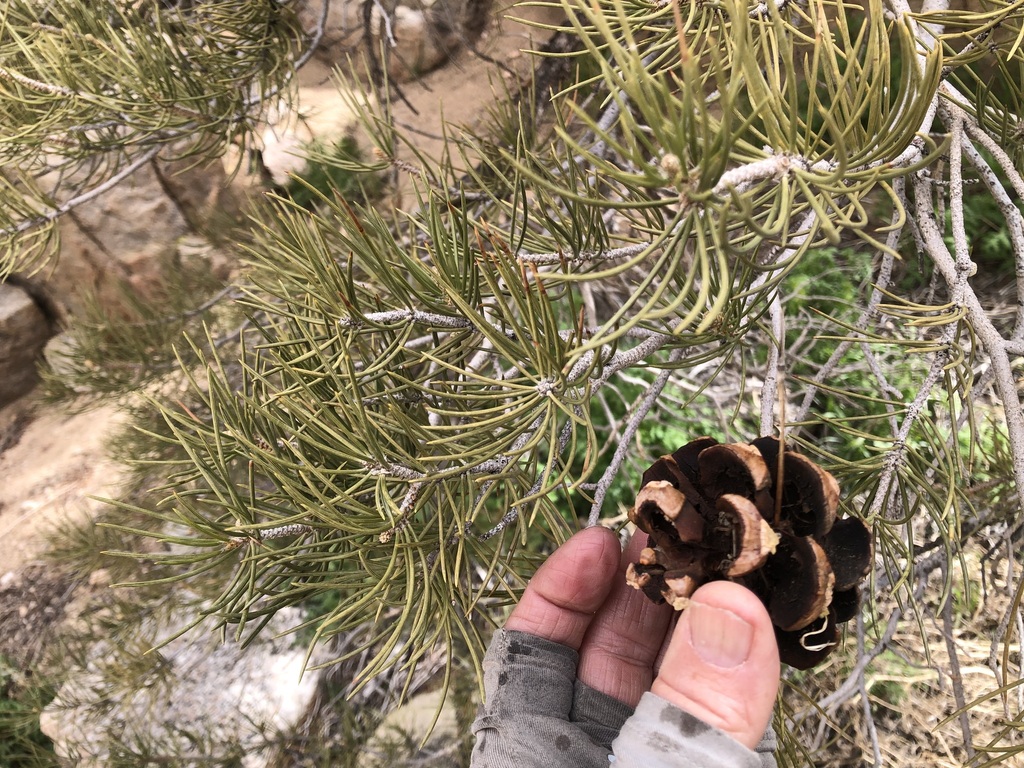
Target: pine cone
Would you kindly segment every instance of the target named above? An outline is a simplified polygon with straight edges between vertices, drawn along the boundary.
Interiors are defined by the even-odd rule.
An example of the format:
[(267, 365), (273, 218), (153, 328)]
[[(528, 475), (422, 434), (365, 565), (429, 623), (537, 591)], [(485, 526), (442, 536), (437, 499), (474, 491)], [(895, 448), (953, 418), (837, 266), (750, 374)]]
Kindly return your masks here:
[(860, 599), (859, 585), (872, 564), (872, 534), (859, 518), (836, 519), (840, 488), (833, 476), (787, 446), (782, 455), (782, 490), (778, 495), (779, 440), (767, 436), (749, 443), (723, 444), (704, 436), (659, 459), (645, 473), (630, 519), (650, 537), (651, 543), (627, 569), (626, 581), (657, 603), (668, 602), (677, 610), (685, 609), (694, 590), (707, 581), (727, 579), (744, 584), (762, 599), (774, 623), (782, 662), (806, 670), (825, 658), (838, 641), (838, 625), (856, 616)]

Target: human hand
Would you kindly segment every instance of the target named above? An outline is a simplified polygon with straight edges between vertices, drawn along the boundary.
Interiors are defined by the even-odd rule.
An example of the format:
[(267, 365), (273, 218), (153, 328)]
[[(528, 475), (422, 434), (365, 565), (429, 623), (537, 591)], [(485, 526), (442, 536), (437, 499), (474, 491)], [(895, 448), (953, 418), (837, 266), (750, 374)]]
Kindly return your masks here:
[[(496, 642), (509, 643), (503, 659), (489, 654), (490, 674), (486, 662), (487, 713), (476, 722), (478, 741), (473, 764), (482, 766), (565, 765), (607, 765), (608, 749), (601, 734), (615, 733), (628, 715), (647, 691), (723, 732), (750, 751), (757, 745), (770, 719), (779, 679), (779, 662), (772, 624), (761, 602), (742, 585), (715, 581), (696, 590), (689, 608), (673, 624), (674, 612), (666, 606), (656, 606), (624, 582), (625, 563), (635, 560), (647, 537), (638, 533), (623, 554), (612, 531), (594, 527), (577, 533), (539, 568)], [(552, 662), (545, 653), (537, 653), (526, 687), (537, 707), (517, 705), (500, 688), (513, 682), (511, 669), (498, 670), (517, 650), (507, 639), (518, 631), (545, 640), (566, 650), (563, 660)], [(564, 756), (556, 763), (543, 756), (547, 737), (562, 741)], [(576, 742), (586, 738), (598, 743), (583, 750)], [(535, 746), (528, 751), (514, 746), (515, 739)], [(687, 729), (694, 730), (692, 717), (684, 722)], [(692, 762), (663, 762), (667, 765), (688, 765)], [(597, 700), (585, 690), (598, 691)], [(586, 708), (579, 701), (588, 695)]]

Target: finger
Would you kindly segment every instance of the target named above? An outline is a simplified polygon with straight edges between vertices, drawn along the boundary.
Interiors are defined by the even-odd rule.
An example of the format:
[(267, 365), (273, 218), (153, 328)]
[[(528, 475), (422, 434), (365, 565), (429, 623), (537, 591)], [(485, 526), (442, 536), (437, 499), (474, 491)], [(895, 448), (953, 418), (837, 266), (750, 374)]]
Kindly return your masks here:
[(581, 682), (618, 700), (635, 707), (643, 693), (650, 689), (653, 678), (653, 666), (663, 643), (673, 612), (667, 605), (655, 605), (640, 592), (626, 584), (624, 574), (627, 563), (638, 561), (640, 552), (647, 544), (647, 534), (637, 533), (632, 538), (623, 555), (607, 601), (591, 624), (580, 650), (578, 677)]
[(608, 529), (596, 526), (579, 531), (550, 556), (532, 578), (522, 598), (505, 624), (505, 629), (526, 632), (578, 650), (597, 609), (605, 602), (617, 568), (621, 549), (616, 535)]
[(778, 652), (771, 621), (764, 606), (752, 592), (735, 583), (721, 581), (706, 584), (695, 592), (689, 606), (680, 617), (651, 690), (681, 709), (728, 733), (751, 749), (757, 744), (770, 719), (779, 683), (780, 667)]

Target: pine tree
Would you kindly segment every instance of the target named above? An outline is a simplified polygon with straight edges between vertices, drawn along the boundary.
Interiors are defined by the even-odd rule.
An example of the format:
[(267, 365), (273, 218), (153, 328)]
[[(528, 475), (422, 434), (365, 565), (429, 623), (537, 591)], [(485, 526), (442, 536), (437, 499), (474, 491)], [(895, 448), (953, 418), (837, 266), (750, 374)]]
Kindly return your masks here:
[[(167, 330), (192, 329), (177, 352), (189, 395), (150, 387), (148, 404), (162, 417), (140, 462), (165, 480), (146, 503), (120, 509), (156, 521), (143, 532), (168, 548), (155, 556), (180, 580), (214, 575), (221, 583), (206, 612), (243, 634), (256, 633), (276, 610), (331, 595), (333, 607), (310, 621), (315, 643), (360, 631), (361, 681), (398, 666), (409, 670), (438, 646), (477, 665), (489, 630), (547, 551), (581, 525), (620, 521), (642, 467), (691, 438), (713, 431), (722, 440), (777, 434), (828, 467), (843, 487), (843, 510), (873, 526), (878, 564), (833, 694), (813, 693), (825, 715), (780, 716), (790, 764), (816, 759), (808, 734), (860, 694), (864, 742), (883, 760), (869, 699), (869, 667), (905, 628), (928, 647), (926, 621), (940, 625), (963, 736), (963, 762), (1012, 761), (1020, 743), (1019, 660), (1011, 660), (1021, 594), (1012, 547), (1024, 519), (1024, 418), (1019, 395), (1024, 333), (1024, 232), (1021, 136), (1024, 10), (1001, 0), (954, 9), (939, 0), (915, 12), (904, 0), (717, 2), (566, 1), (559, 57), (569, 77), (505, 97), (488, 132), (449, 142), (444, 158), (397, 159), (406, 138), (390, 118), (387, 85), (362, 118), (375, 153), (362, 160), (322, 153), (314, 159), (336, 170), (398, 179), (415, 191), (401, 209), (313, 183), (306, 206), (284, 195), (259, 206), (239, 246), (249, 266), (215, 301), (150, 320)], [(56, 218), (155, 157), (216, 157), (229, 141), (243, 144), (309, 51), (287, 4), (268, 0), (214, 0), (184, 4), (11, 0), (3, 12), (0, 73), (3, 275), (44, 265)], [(1009, 600), (989, 638), (995, 683), (979, 701), (968, 702), (957, 662), (954, 603), (978, 587), (979, 567), (965, 552), (1000, 553), (1005, 548)], [(67, 386), (112, 392), (166, 380), (170, 365), (117, 382), (95, 366), (78, 366)], [(985, 290), (1013, 270), (1012, 311), (1000, 313)], [(117, 354), (142, 366), (153, 346), (119, 338)], [(1001, 703), (1002, 725), (982, 729), (975, 711), (989, 699)], [(921, 598), (938, 573), (942, 585), (933, 604)], [(81, 334), (82, 357), (102, 352)], [(787, 712), (807, 707), (791, 693)]]

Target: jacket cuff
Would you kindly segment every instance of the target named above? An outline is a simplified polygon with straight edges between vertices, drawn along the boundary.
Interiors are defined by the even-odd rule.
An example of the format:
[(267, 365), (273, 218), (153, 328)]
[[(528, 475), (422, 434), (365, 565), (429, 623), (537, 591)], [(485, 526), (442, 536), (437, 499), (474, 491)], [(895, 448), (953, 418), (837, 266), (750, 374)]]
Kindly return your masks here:
[[(757, 751), (749, 749), (724, 732), (685, 712), (659, 696), (649, 692), (644, 694), (634, 714), (623, 726), (619, 736), (612, 744), (614, 768), (670, 768), (681, 765), (691, 768), (769, 768), (775, 765), (774, 756), (758, 747)], [(769, 728), (761, 742), (771, 751), (775, 733)]]

